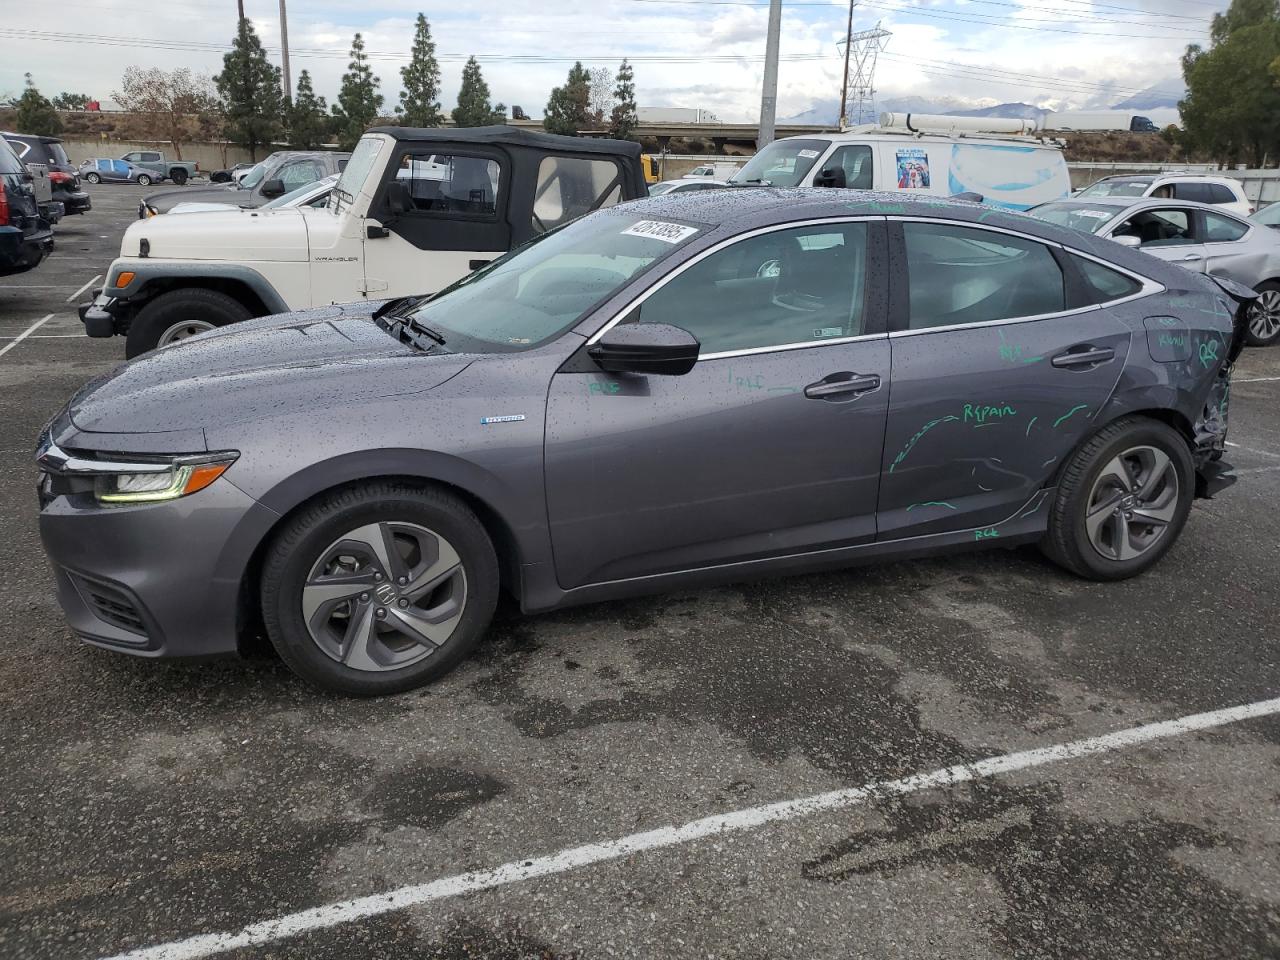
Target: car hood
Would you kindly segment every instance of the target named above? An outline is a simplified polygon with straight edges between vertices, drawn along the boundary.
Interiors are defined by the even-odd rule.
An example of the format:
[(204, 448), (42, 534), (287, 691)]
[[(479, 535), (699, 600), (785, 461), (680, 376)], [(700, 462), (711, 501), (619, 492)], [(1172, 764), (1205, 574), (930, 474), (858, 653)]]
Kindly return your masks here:
[(161, 213), (165, 213), (178, 203), (185, 202), (200, 202), (223, 203), (235, 206), (259, 206), (266, 201), (251, 190), (241, 190), (234, 184), (219, 184), (198, 188), (182, 187), (159, 191), (145, 197), (143, 203)]
[(261, 419), (297, 404), (312, 407), (345, 406), (367, 400), (425, 392), (457, 374), (474, 358), (450, 354), (426, 354), (397, 340), (371, 320), (372, 305), (365, 303), (263, 318), (220, 330), (148, 353), (87, 384), (73, 398), (67, 411), (77, 429), (91, 433), (153, 433), (193, 431)]
[(201, 211), (134, 221), (127, 229), (121, 242), (120, 253), (122, 257), (141, 257), (140, 242), (145, 237), (149, 245), (147, 256), (157, 259), (306, 262), (309, 258), (307, 229), (297, 208), (245, 211), (231, 206), (215, 211)]

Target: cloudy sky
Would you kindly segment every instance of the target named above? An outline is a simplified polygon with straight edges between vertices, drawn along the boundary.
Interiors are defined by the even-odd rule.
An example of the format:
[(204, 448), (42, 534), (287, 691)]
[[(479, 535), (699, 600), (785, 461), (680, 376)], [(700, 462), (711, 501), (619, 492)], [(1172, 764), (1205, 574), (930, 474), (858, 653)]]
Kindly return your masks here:
[[(417, 11), (428, 15), (441, 59), (445, 109), (454, 106), (462, 61), (477, 54), (496, 100), (523, 106), (531, 116), (540, 116), (550, 88), (561, 82), (573, 60), (612, 68), (625, 55), (635, 64), (639, 105), (703, 107), (727, 121), (751, 121), (757, 116), (768, 4), (762, 0), (575, 0), (470, 0), (445, 4), (420, 0), (288, 0), (292, 71), (310, 70), (319, 93), (334, 100), (353, 33), (363, 32), (390, 111), (399, 94), (399, 69), (406, 61)], [(1055, 107), (1104, 107), (1150, 87), (1179, 94), (1178, 58), (1188, 43), (1206, 41), (1209, 18), (1228, 0), (859, 0), (854, 13), (855, 30), (881, 25), (892, 32), (875, 72), (879, 97), (953, 98), (959, 106), (1024, 101)], [(215, 73), (235, 28), (236, 0), (60, 0), (54, 5), (5, 1), (6, 15), (0, 22), (0, 93), (17, 93), (28, 70), (46, 95), (69, 89), (108, 100), (126, 66), (133, 64)], [(778, 116), (787, 117), (838, 99), (847, 4), (844, 0), (784, 0)], [(245, 10), (275, 58), (279, 56), (278, 0), (244, 0)]]

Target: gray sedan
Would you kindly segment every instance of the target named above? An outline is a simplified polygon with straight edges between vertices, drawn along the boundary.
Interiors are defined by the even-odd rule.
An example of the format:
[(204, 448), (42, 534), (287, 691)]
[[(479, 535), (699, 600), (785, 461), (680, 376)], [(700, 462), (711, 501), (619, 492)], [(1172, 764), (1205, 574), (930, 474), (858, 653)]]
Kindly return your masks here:
[(1034, 208), (1030, 213), (1051, 222), (1109, 238), (1197, 272), (1226, 277), (1259, 291), (1259, 299), (1249, 318), (1248, 343), (1253, 346), (1271, 345), (1280, 340), (1280, 233), (1249, 219), (1240, 218), (1218, 206), (1163, 199), (1091, 198), (1056, 201)]
[(157, 177), (152, 171), (135, 166), (125, 161), (116, 159), (97, 158), (86, 160), (80, 164), (78, 171), (80, 178), (91, 184), (106, 182), (134, 182), (147, 187), (156, 181)]
[(452, 669), (483, 637), (503, 590), (530, 612), (657, 591), (941, 552), (1032, 543), (1076, 575), (1106, 582), (1142, 574), (1175, 544), (1195, 500), (1230, 484), (1224, 461), (1231, 371), (1251, 290), (1188, 272), (1105, 240), (976, 204), (853, 191), (760, 188), (647, 198), (589, 214), (498, 259), (429, 299), (341, 305), (239, 323), (144, 355), (80, 390), (38, 440), (40, 528), (71, 628), (88, 643), (146, 658), (235, 653), (259, 623), (296, 673), (328, 689), (364, 696), (408, 689)]

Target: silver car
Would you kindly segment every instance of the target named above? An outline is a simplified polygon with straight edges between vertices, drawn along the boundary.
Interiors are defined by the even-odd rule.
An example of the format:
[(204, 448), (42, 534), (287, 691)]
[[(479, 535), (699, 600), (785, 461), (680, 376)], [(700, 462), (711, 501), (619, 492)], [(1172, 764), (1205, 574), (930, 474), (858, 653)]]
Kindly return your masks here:
[(1038, 206), (1029, 212), (1051, 222), (1114, 240), (1196, 272), (1229, 278), (1257, 290), (1260, 296), (1250, 315), (1246, 341), (1252, 346), (1270, 345), (1280, 341), (1280, 232), (1268, 229), (1265, 225), (1233, 215), (1219, 206), (1155, 198), (1139, 199), (1114, 197), (1060, 200)]
[(79, 172), (81, 179), (92, 184), (104, 182), (135, 182), (146, 187), (157, 181), (157, 177), (152, 171), (137, 167), (130, 163), (118, 159), (96, 158), (80, 163)]

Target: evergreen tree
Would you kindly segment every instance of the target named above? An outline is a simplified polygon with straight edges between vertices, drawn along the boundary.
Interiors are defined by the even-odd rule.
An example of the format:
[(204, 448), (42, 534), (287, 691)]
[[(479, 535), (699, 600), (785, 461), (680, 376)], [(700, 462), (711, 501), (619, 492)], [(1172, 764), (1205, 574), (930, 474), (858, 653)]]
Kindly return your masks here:
[(351, 150), (378, 115), (384, 99), (379, 90), (380, 80), (372, 73), (364, 48), (364, 42), (360, 33), (356, 33), (353, 39), (349, 67), (343, 78), (337, 104), (333, 105), (332, 112), (335, 119), (338, 144), (342, 150)]
[(329, 136), (330, 126), (325, 98), (314, 93), (311, 78), (308, 71), (304, 69), (299, 74), (294, 100), (289, 112), (290, 141), (296, 147), (304, 149), (315, 149), (321, 146)]
[(589, 123), (590, 77), (579, 61), (569, 71), (565, 86), (552, 89), (544, 114), (543, 127), (549, 132), (573, 136)]
[(54, 107), (60, 110), (77, 111), (84, 110), (87, 104), (92, 98), (88, 95), (64, 91), (53, 98), (52, 103)]
[(505, 119), (505, 106), (501, 104), (491, 105), (489, 87), (483, 78), (480, 67), (474, 56), (470, 56), (463, 69), (461, 84), (458, 97), (458, 105), (451, 114), (457, 127), (471, 127), (503, 123)]
[(232, 141), (246, 148), (255, 161), (258, 147), (268, 147), (282, 132), (283, 101), (280, 70), (270, 63), (250, 21), (246, 18), (240, 20), (232, 51), (224, 55), (223, 71), (214, 78), (218, 92), (225, 104), (226, 136)]
[(635, 90), (633, 69), (625, 58), (621, 63), (616, 79), (616, 85), (613, 93), (616, 103), (612, 111), (610, 121), (610, 136), (620, 139), (629, 139), (638, 124), (636, 113)]
[(16, 128), (18, 133), (53, 136), (61, 132), (62, 126), (60, 118), (52, 103), (39, 92), (34, 84), (31, 73), (25, 73), (25, 88), (17, 103)]
[(410, 63), (400, 70), (403, 86), (397, 111), (407, 126), (416, 127), (439, 127), (443, 119), (439, 100), (440, 86), (440, 69), (435, 52), (435, 43), (431, 36), (429, 24), (425, 15), (418, 13)]

